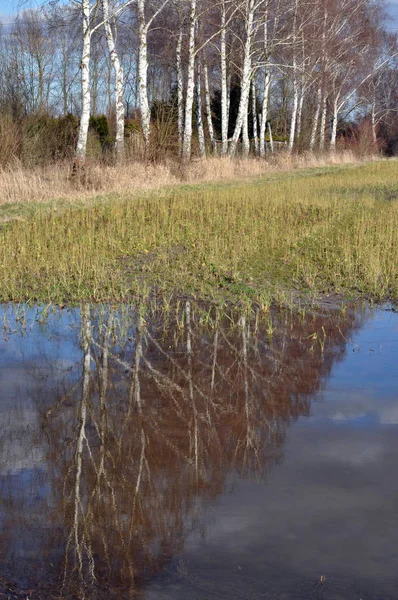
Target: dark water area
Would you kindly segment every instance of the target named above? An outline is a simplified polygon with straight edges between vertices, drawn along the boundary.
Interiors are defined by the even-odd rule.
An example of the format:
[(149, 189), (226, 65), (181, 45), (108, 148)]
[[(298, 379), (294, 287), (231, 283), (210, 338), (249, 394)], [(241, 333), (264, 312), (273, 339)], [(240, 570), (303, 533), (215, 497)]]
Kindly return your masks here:
[(300, 315), (284, 311), (248, 317), (236, 314), (209, 319), (209, 314), (188, 302), (161, 313), (143, 307), (115, 309), (84, 306), (79, 310), (1, 307), (0, 360), (0, 598), (173, 599), (398, 600), (398, 315), (390, 311), (351, 308)]

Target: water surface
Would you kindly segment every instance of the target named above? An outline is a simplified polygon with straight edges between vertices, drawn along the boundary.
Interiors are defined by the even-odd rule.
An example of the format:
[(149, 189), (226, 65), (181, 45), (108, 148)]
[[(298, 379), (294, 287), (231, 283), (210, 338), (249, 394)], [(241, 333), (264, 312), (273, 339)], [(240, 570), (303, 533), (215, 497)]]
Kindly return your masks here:
[(398, 599), (398, 487), (396, 469), (398, 454), (398, 316), (390, 311), (354, 310), (302, 315), (275, 313), (264, 318), (235, 315), (210, 321), (207, 313), (187, 302), (164, 314), (142, 308), (59, 310), (2, 308), (3, 324), (0, 345), (0, 593), (28, 598), (89, 598), (196, 599), (211, 598), (252, 599)]

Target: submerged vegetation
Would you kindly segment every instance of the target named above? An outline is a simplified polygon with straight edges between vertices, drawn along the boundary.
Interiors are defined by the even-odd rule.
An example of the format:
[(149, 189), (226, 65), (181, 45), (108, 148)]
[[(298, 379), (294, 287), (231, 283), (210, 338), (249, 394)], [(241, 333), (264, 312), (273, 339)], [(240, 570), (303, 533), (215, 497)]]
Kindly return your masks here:
[(174, 294), (188, 294), (203, 298), (239, 300), (246, 299), (257, 302), (286, 304), (298, 295), (313, 298), (329, 293), (362, 296), (378, 301), (398, 299), (398, 205), (396, 201), (398, 185), (397, 162), (381, 161), (359, 166), (316, 170), (266, 176), (232, 185), (179, 186), (132, 198), (128, 193), (100, 197), (89, 205), (69, 206), (66, 202), (35, 206), (24, 220), (14, 218), (19, 212), (14, 205), (3, 206), (3, 222), (0, 229), (0, 275), (2, 283), (0, 301), (77, 302), (81, 300), (106, 301), (124, 301), (147, 295), (154, 290)]

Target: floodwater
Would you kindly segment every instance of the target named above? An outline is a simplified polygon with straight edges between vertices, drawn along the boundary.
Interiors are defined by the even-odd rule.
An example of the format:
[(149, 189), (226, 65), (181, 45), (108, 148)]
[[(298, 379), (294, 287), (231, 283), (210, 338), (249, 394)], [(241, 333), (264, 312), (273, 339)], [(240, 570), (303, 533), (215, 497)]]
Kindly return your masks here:
[(398, 590), (398, 315), (391, 311), (350, 309), (312, 314), (271, 313), (264, 322), (235, 315), (210, 323), (207, 314), (187, 301), (162, 314), (144, 308), (55, 310), (3, 307), (0, 340), (0, 598), (160, 599), (397, 600)]

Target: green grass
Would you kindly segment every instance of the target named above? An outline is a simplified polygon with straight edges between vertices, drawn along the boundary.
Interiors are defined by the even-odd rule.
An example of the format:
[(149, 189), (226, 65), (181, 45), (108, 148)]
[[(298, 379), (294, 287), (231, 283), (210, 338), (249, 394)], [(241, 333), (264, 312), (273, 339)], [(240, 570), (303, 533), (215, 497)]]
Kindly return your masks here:
[(293, 295), (315, 295), (333, 293), (371, 298), (377, 301), (398, 300), (398, 162), (383, 161), (354, 167), (324, 168), (258, 178), (249, 182), (219, 185), (183, 186), (133, 198), (126, 196), (106, 196), (84, 204), (52, 203), (1, 207), (0, 246), (0, 301), (76, 302), (81, 300), (122, 301), (143, 295), (154, 289), (169, 293), (194, 294), (198, 297), (236, 300), (246, 298), (262, 302), (284, 302)]

